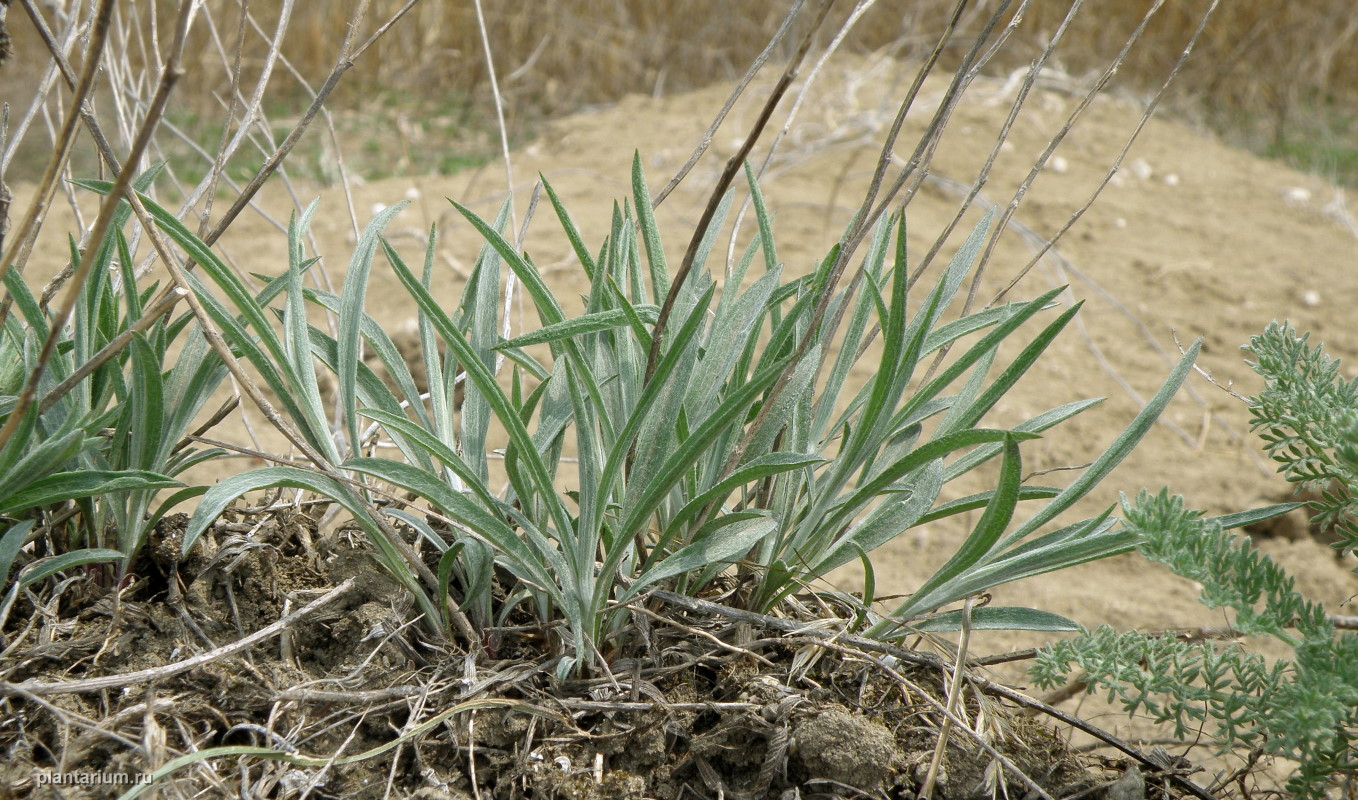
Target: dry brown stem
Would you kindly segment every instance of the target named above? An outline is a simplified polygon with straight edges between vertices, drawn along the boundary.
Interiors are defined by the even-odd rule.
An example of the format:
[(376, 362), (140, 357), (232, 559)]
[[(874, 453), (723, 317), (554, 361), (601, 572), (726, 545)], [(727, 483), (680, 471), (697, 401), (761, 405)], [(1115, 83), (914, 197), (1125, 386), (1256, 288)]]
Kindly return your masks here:
[(167, 678), (241, 652), (269, 639), (347, 593), (355, 585), (355, 579), (351, 577), (302, 608), (235, 642), (175, 663), (119, 675), (112, 675), (83, 680), (50, 683), (46, 682), (26, 681), (15, 684), (0, 681), (0, 692), (6, 695), (35, 696), (93, 693)]

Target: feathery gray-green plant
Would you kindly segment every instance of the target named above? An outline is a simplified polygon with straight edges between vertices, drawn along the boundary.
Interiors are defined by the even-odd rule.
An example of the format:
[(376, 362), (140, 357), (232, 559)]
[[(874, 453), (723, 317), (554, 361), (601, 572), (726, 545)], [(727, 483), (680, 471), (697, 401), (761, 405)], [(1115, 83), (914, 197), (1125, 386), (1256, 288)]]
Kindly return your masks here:
[(1347, 554), (1358, 548), (1358, 498), (1353, 490), (1358, 486), (1358, 378), (1345, 381), (1339, 374), (1339, 362), (1325, 354), (1321, 347), (1308, 345), (1309, 334), (1296, 334), (1289, 324), (1273, 322), (1244, 349), (1253, 357), (1252, 368), (1266, 380), (1266, 387), (1250, 401), (1251, 428), (1262, 437), (1267, 455), (1280, 464), (1279, 471), (1300, 490), (1316, 495), (1310, 504), (1317, 512), (1311, 523), (1338, 536), (1334, 547)]
[[(1300, 595), (1284, 570), (1253, 548), (1248, 538), (1225, 530), (1302, 504), (1287, 504), (1217, 519), (1205, 519), (1164, 490), (1154, 497), (1143, 490), (1134, 503), (1123, 500), (1128, 528), (1138, 536), (1142, 555), (1203, 586), (1199, 599), (1208, 607), (1232, 610), (1232, 627), (1244, 636), (1269, 636), (1292, 648), (1293, 657), (1272, 662), (1236, 643), (1189, 642), (1104, 627), (1042, 650), (1031, 672), (1039, 686), (1055, 686), (1076, 673), (1094, 690), (1104, 690), (1130, 713), (1142, 712), (1173, 725), (1177, 737), (1207, 724), (1220, 747), (1256, 747), (1299, 764), (1287, 787), (1298, 798), (1320, 798), (1339, 776), (1355, 774), (1358, 762), (1358, 635), (1337, 631), (1321, 605)], [(1348, 554), (1356, 546), (1353, 495), (1358, 483), (1358, 383), (1339, 378), (1338, 363), (1286, 325), (1274, 322), (1245, 348), (1253, 357), (1252, 367), (1267, 381), (1264, 389), (1249, 401), (1253, 425), (1282, 474), (1299, 488), (1316, 492), (1314, 523), (1341, 536), (1335, 547)]]

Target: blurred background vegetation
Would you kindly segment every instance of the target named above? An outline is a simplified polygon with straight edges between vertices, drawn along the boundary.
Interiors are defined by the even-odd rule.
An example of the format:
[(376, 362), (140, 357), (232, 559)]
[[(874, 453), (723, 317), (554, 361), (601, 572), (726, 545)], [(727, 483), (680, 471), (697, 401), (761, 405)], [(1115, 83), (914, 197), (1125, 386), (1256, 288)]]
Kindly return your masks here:
[[(519, 143), (535, 136), (542, 121), (633, 93), (668, 94), (733, 79), (743, 73), (792, 5), (790, 0), (555, 0), (548, 2), (483, 2), (483, 8), (511, 133)], [(1228, 141), (1345, 184), (1358, 183), (1358, 21), (1349, 0), (1226, 0), (1215, 9), (1202, 39), (1171, 90), (1168, 113), (1214, 131)], [(330, 105), (357, 172), (374, 178), (393, 168), (392, 146), (401, 149), (400, 170), (446, 173), (487, 161), (496, 149), (488, 72), (473, 0), (426, 0), (358, 60)], [(307, 91), (297, 75), (316, 86), (330, 70), (337, 43), (346, 35), (347, 16), (326, 3), (298, 3), (282, 49), (295, 75), (278, 75), (273, 113), (283, 127), (306, 105)], [(221, 54), (233, 49), (242, 6), (238, 0), (207, 0), (213, 25), (197, 26), (196, 54), (170, 119), (191, 135), (212, 131), (195, 129), (198, 120), (218, 119), (229, 81)], [(842, 46), (848, 51), (916, 58), (933, 42), (956, 4), (951, 0), (878, 0)], [(1115, 80), (1114, 89), (1134, 95), (1158, 88), (1212, 0), (1173, 0), (1159, 9)], [(1109, 58), (1155, 4), (1150, 0), (1086, 3), (1066, 37), (1057, 67), (1077, 79)], [(997, 72), (1025, 67), (1070, 9), (1072, 0), (1034, 0), (1012, 41), (992, 64)], [(16, 106), (48, 61), (18, 3), (9, 17), (16, 45), (0, 96)], [(249, 2), (243, 77), (260, 64), (282, 0)], [(1001, 0), (969, 3), (954, 41), (965, 44)], [(168, 26), (171, 3), (162, 0), (120, 7), (119, 15), (157, 15)], [(401, 0), (372, 0), (369, 20), (381, 20), (401, 6)], [(856, 4), (841, 1), (823, 31), (835, 31)], [(152, 30), (144, 21), (123, 17), (124, 30)], [(25, 179), (22, 159), (12, 166), (11, 179)], [(36, 3), (51, 14), (67, 3)], [(784, 41), (785, 52), (796, 46), (796, 31)], [(959, 54), (944, 53), (944, 67)]]

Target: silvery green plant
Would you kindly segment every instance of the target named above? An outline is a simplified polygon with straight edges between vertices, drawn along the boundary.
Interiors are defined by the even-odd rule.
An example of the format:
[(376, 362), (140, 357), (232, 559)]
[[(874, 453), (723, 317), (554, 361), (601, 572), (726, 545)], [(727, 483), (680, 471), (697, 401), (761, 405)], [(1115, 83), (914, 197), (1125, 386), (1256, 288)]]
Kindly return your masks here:
[[(902, 219), (885, 219), (876, 228), (854, 279), (838, 289), (828, 279), (837, 250), (806, 276), (785, 279), (764, 201), (753, 179), (748, 182), (759, 230), (718, 286), (705, 264), (731, 196), (696, 247), (695, 266), (680, 283), (672, 279), (638, 159), (631, 202), (615, 208), (610, 234), (599, 249), (590, 249), (550, 185), (544, 187), (588, 287), (583, 314), (569, 315), (532, 260), (504, 238), (507, 206), (493, 222), (457, 206), (485, 242), (459, 303), (451, 312), (431, 291), (436, 236), (431, 232), (419, 275), (379, 233), (400, 207), (380, 213), (364, 233), (338, 296), (302, 287), (301, 234), (315, 206), (292, 224), (283, 306), (273, 318), (183, 226), (153, 209), (170, 236), (190, 252), (227, 302), (204, 280), (193, 287), (226, 335), (260, 372), (309, 441), (353, 479), (343, 484), (295, 467), (270, 467), (223, 481), (205, 495), (186, 532), (186, 549), (233, 499), (246, 491), (280, 485), (304, 487), (339, 499), (372, 535), (384, 563), (416, 590), (429, 617), (445, 627), (499, 625), (514, 608), (527, 607), (544, 624), (561, 623), (559, 674), (592, 669), (630, 618), (625, 605), (662, 583), (695, 594), (724, 574), (740, 578), (739, 603), (761, 612), (840, 565), (859, 559), (867, 566), (871, 599), (871, 552), (910, 528), (980, 508), (982, 514), (951, 560), (890, 615), (860, 614), (874, 636), (895, 637), (948, 604), (1006, 582), (1130, 550), (1135, 541), (1108, 513), (1040, 535), (1038, 530), (1084, 495), (1139, 441), (1187, 374), (1197, 348), (1191, 348), (1146, 409), (1072, 485), (1062, 490), (1022, 483), (1021, 444), (1096, 403), (1092, 400), (1059, 406), (1007, 429), (982, 427), (982, 419), (1040, 356), (1078, 308), (1057, 311), (1012, 361), (993, 371), (999, 346), (1053, 308), (1060, 290), (945, 321), (945, 314), (980, 252), (991, 218), (983, 218), (922, 300), (912, 305)], [(420, 393), (402, 354), (363, 308), (367, 279), (380, 251), (414, 302), (429, 391)], [(382, 516), (415, 532), (439, 551), (435, 586), (423, 585), (383, 542)], [(539, 314), (539, 329), (502, 339), (498, 291), (508, 269)], [(1033, 609), (986, 609), (975, 611), (974, 625), (1070, 630), (1070, 621)], [(996, 488), (950, 502), (938, 502), (943, 485), (998, 457)], [(325, 421), (311, 360), (335, 373), (339, 400), (335, 435)], [(417, 495), (421, 506), (377, 513), (369, 501), (386, 485)], [(303, 298), (337, 314), (336, 337), (304, 323)], [(374, 423), (391, 439), (400, 457), (371, 456), (364, 444)], [(874, 378), (861, 388), (849, 385), (851, 369), (868, 358)], [(493, 428), (507, 441), (495, 471), (486, 444)], [(1010, 525), (1023, 501), (1047, 501), (1023, 524)], [(391, 378), (384, 383), (358, 355), (366, 346)], [(512, 578), (507, 597), (491, 594), (497, 571)], [(959, 623), (956, 616), (928, 621), (935, 630)], [(574, 440), (575, 462), (565, 470), (568, 438)], [(490, 475), (504, 474), (504, 491), (492, 490)], [(657, 323), (668, 304), (669, 326)]]
[[(185, 274), (207, 317), (221, 332), (239, 358), (253, 366), (281, 406), (281, 412), (326, 466), (341, 463), (357, 449), (355, 427), (350, 427), (351, 439), (332, 434), (315, 368), (316, 357), (330, 364), (341, 376), (355, 374), (356, 350), (345, 332), (359, 323), (353, 309), (341, 314), (341, 340), (349, 343), (348, 350), (307, 323), (303, 276), (316, 260), (305, 258), (301, 242), (317, 207), (316, 202), (291, 220), (288, 230), (289, 268), (255, 294), (218, 255), (168, 210), (145, 195), (140, 198), (155, 224), (197, 264), (197, 270)], [(314, 492), (331, 498), (349, 512), (371, 541), (378, 561), (413, 595), (424, 613), (432, 620), (447, 621), (447, 611), (420, 582), (422, 564), (411, 562), (389, 526), (376, 518), (371, 496), (357, 483), (316, 468), (270, 467), (229, 477), (208, 490), (190, 490), (204, 496), (193, 517), (193, 529), (185, 553), (230, 500), (254, 489), (284, 487)], [(377, 218), (360, 241), (349, 270), (351, 284), (365, 274), (378, 242), (377, 233), (399, 208), (394, 208)], [(353, 420), (358, 397), (355, 377), (346, 382), (344, 420)], [(81, 186), (106, 193), (111, 184), (86, 180)], [(281, 295), (283, 307), (275, 315), (269, 312), (272, 302)], [(212, 288), (226, 296), (223, 302)], [(380, 408), (380, 398), (370, 401)], [(349, 373), (342, 365), (348, 358)]]
[[(145, 324), (144, 311), (157, 287), (138, 288), (128, 244), (121, 230), (131, 215), (125, 204), (115, 214), (115, 223), (99, 247), (90, 279), (81, 286), (71, 323), (60, 331), (38, 391), (39, 401), (29, 407), (0, 453), (0, 579), (8, 588), (32, 584), (58, 572), (88, 564), (117, 563), (119, 579), (124, 576), (158, 520), (174, 505), (204, 490), (185, 487), (175, 476), (222, 451), (193, 448), (184, 438), (226, 373), (188, 316)], [(0, 379), (0, 426), (13, 414), (22, 381), (34, 371), (43, 341), (52, 330), (50, 314), (17, 271), (8, 271), (4, 284), (15, 311), (6, 318), (0, 344), (0, 363), (13, 366)], [(12, 583), (9, 576), (26, 544), (41, 535), (56, 545), (42, 558), (25, 564)], [(108, 360), (96, 360), (96, 354), (117, 339), (127, 344)], [(153, 169), (137, 182), (144, 190), (157, 175)], [(55, 520), (73, 503), (77, 512)], [(81, 257), (72, 241), (73, 264)], [(166, 498), (164, 489), (180, 488)]]

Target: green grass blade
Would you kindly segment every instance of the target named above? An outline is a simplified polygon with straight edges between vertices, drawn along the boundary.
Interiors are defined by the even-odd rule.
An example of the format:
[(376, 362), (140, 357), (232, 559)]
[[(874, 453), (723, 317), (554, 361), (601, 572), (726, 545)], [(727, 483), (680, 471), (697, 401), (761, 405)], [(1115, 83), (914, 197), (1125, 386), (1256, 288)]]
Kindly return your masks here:
[(9, 587), (8, 577), (14, 561), (26, 541), (26, 537), (35, 524), (35, 520), (30, 519), (13, 523), (0, 539), (0, 587)]
[[(588, 334), (630, 326), (633, 317), (620, 308), (586, 314), (552, 325), (545, 326), (534, 331), (501, 342), (493, 349), (500, 350), (546, 343), (554, 343)], [(658, 306), (645, 304), (632, 307), (637, 320), (650, 324), (654, 324), (658, 315)]]
[(545, 504), (559, 532), (565, 537), (572, 528), (571, 521), (555, 491), (551, 473), (517, 412), (496, 382), (495, 376), (483, 364), (426, 287), (417, 280), (388, 246), (389, 260), (401, 281), (430, 323), (466, 370), (467, 379), (473, 381), (486, 398), (500, 423), (504, 426), (516, 451), (516, 459), (526, 465), (532, 480), (530, 485), (519, 481), (515, 487), (516, 492), (527, 501), (536, 498)]
[[(919, 518), (916, 524), (921, 525), (951, 516), (982, 508), (989, 504), (994, 494), (992, 490), (975, 494), (937, 506)], [(1060, 489), (1052, 487), (1020, 486), (1018, 501), (1052, 498), (1060, 493)]]
[[(905, 620), (1006, 583), (1069, 568), (1090, 561), (1131, 551), (1135, 547), (1136, 537), (1124, 531), (1113, 530), (1114, 521), (1110, 517), (1111, 509), (1102, 515), (1040, 537), (974, 566), (927, 594), (917, 593), (891, 615), (896, 619)], [(869, 630), (869, 635), (881, 632)]]
[(451, 202), (455, 208), (478, 232), (483, 238), (504, 260), (513, 270), (532, 299), (544, 325), (558, 324), (565, 321), (567, 317), (536, 267), (518, 253), (508, 241), (493, 227), (472, 211), (456, 202)]
[[(673, 490), (673, 483), (660, 487), (655, 484), (656, 475), (667, 457), (674, 451), (676, 433), (673, 413), (687, 389), (688, 380), (697, 351), (695, 341), (704, 321), (704, 315), (716, 289), (710, 283), (702, 297), (676, 333), (671, 334), (670, 346), (664, 351), (650, 382), (643, 389), (626, 422), (613, 441), (601, 475), (602, 486), (615, 486), (620, 479), (629, 455), (636, 454), (627, 478), (627, 506), (634, 505), (639, 494), (646, 491), (655, 496)], [(595, 515), (602, 518), (604, 497), (595, 498)], [(625, 525), (621, 535), (629, 536), (634, 530)]]
[[(409, 409), (414, 412), (421, 425), (429, 429), (434, 429), (433, 421), (423, 402), (406, 359), (386, 331), (369, 315), (363, 314), (359, 323), (360, 332), (363, 339), (373, 350)], [(333, 313), (338, 313), (340, 306), (340, 298), (330, 293), (314, 289), (306, 289), (307, 299)], [(371, 401), (364, 399), (362, 373), (365, 366), (361, 360), (355, 364), (358, 383), (359, 400), (371, 405)], [(338, 368), (338, 342), (334, 348), (336, 358), (330, 360), (327, 365), (334, 371)], [(314, 327), (311, 333), (313, 350), (316, 346), (318, 332)], [(386, 395), (391, 396), (393, 403), (400, 405), (401, 401), (387, 389)]]
[[(1027, 305), (1027, 302), (1012, 302), (1004, 305), (974, 313), (963, 318), (941, 325), (930, 332), (925, 341), (922, 353), (929, 354), (970, 334), (998, 324)], [(1060, 304), (1054, 301), (1037, 310), (1042, 311), (1056, 307)]]
[(1001, 322), (936, 375), (930, 382), (919, 388), (911, 399), (898, 413), (898, 417), (908, 415), (923, 402), (936, 396), (986, 354), (996, 350), (1002, 342), (1020, 326), (1043, 308), (1065, 288), (1058, 287), (1027, 303), (1009, 317)]
[(26, 587), (62, 571), (91, 564), (109, 563), (121, 560), (125, 555), (117, 550), (98, 548), (92, 548), (72, 551), (38, 560), (24, 569), (18, 576), (18, 584), (20, 588)]
[(1267, 506), (1245, 511), (1204, 519), (1205, 523), (1216, 523), (1224, 530), (1229, 530), (1255, 524), (1281, 515), (1300, 508), (1304, 508), (1309, 505), (1304, 502), (1290, 502)]
[[(200, 331), (195, 328), (191, 334), (182, 338), (186, 341), (165, 383), (165, 405), (168, 415), (164, 426), (168, 434), (161, 439), (154, 463), (158, 466), (168, 465), (184, 434), (189, 432), (199, 413), (209, 401), (227, 374), (227, 369)], [(181, 468), (169, 474), (176, 474)]]
[(550, 202), (566, 234), (570, 244), (585, 272), (587, 280), (593, 281), (597, 271), (596, 261), (590, 252), (573, 221), (548, 180), (543, 176), (539, 175)]
[(866, 519), (837, 540), (811, 568), (809, 573), (819, 576), (883, 545), (919, 522), (932, 506), (943, 486), (943, 465), (940, 459), (926, 463), (910, 484), (909, 497), (899, 502), (889, 499)]
[[(613, 441), (601, 478), (605, 486), (615, 486), (631, 453), (635, 457), (628, 475), (628, 498), (625, 504), (632, 504), (638, 492), (653, 488), (652, 479), (667, 456), (672, 453), (676, 434), (674, 412), (687, 388), (697, 351), (695, 342), (703, 324), (705, 312), (715, 292), (715, 286), (710, 284), (677, 333), (671, 334), (670, 346), (664, 351), (650, 382), (643, 388), (626, 422)], [(602, 498), (597, 498), (595, 513), (602, 517)], [(665, 491), (672, 489), (673, 485), (664, 487)]]
[(993, 429), (972, 429), (948, 434), (928, 442), (884, 469), (843, 500), (823, 524), (831, 529), (836, 529), (846, 524), (850, 518), (889, 488), (893, 483), (930, 462), (946, 456), (959, 449), (995, 442), (1002, 442), (1011, 435), (1019, 440), (1037, 437)]
[(9, 494), (0, 501), (0, 514), (11, 514), (27, 509), (75, 499), (141, 489), (158, 489), (180, 487), (184, 484), (167, 476), (144, 470), (102, 470), (86, 469), (78, 471), (60, 472), (36, 480), (20, 491)]
[(824, 459), (814, 455), (778, 451), (765, 454), (749, 462), (693, 498), (674, 517), (669, 524), (671, 533), (696, 516), (701, 510), (709, 505), (719, 503), (734, 490), (747, 484), (790, 471), (823, 463)]
[(962, 411), (952, 423), (958, 427), (972, 427), (1003, 397), (1037, 360), (1079, 310), (1083, 303), (1077, 303), (1052, 322), (1015, 358), (985, 391)]
[[(296, 423), (309, 444), (323, 454), (333, 453), (334, 445), (324, 420), (315, 418), (305, 410), (306, 406), (299, 404), (293, 394), (297, 381), (287, 355), (275, 356), (270, 350), (269, 340), (281, 350), (286, 350), (271, 329), (258, 339), (245, 327), (211, 291), (194, 271), (184, 276), (207, 314), (221, 330), (224, 337), (260, 374), (287, 416)], [(247, 300), (254, 306), (254, 299)]]
[[(465, 330), (468, 344), (487, 370), (493, 374), (497, 369), (497, 356), (492, 350), (500, 340), (498, 294), (501, 282), (501, 259), (488, 242), (483, 245), (476, 261), (471, 278), (465, 286), (461, 306), (461, 327)], [(473, 381), (465, 385), (460, 417), (461, 431), (459, 446), (464, 457), (483, 481), (488, 477), (486, 442), (491, 413), (488, 403)], [(511, 198), (506, 197), (495, 219), (494, 226), (498, 232), (508, 227), (512, 206)]]
[(0, 504), (36, 481), (58, 470), (86, 446), (87, 437), (84, 430), (73, 420), (64, 425), (63, 429), (50, 433), (47, 438), (35, 444), (39, 415), (37, 407), (30, 407), (29, 411), (21, 421), (15, 435), (0, 454)]
[(423, 497), (431, 502), (450, 518), (464, 526), (472, 533), (508, 556), (522, 569), (531, 571), (534, 580), (549, 591), (556, 583), (552, 573), (564, 566), (548, 540), (535, 532), (528, 532), (527, 542), (497, 516), (492, 514), (432, 475), (410, 465), (381, 458), (362, 457), (346, 461), (344, 467), (375, 477)]
[(773, 364), (727, 396), (721, 405), (698, 428), (694, 429), (657, 471), (653, 480), (643, 486), (643, 490), (630, 506), (620, 528), (622, 535), (630, 535), (641, 529), (644, 521), (672, 489), (684, 471), (703, 455), (714, 439), (736, 421), (744, 418), (756, 400), (777, 378), (790, 362), (790, 358)]
[[(360, 453), (361, 437), (358, 425), (354, 386), (356, 380), (357, 364), (360, 359), (361, 325), (365, 316), (364, 307), (372, 264), (382, 233), (393, 218), (407, 205), (409, 201), (402, 201), (384, 209), (375, 215), (363, 231), (352, 254), (345, 276), (337, 327), (338, 357), (337, 386), (343, 409), (344, 423), (350, 439), (350, 455)], [(300, 261), (300, 241), (297, 246), (296, 261)], [(297, 288), (300, 306), (300, 284)]]
[(314, 471), (285, 466), (263, 468), (227, 477), (218, 482), (205, 493), (186, 526), (182, 550), (186, 555), (206, 529), (213, 524), (229, 504), (248, 492), (281, 487), (310, 491), (335, 501), (348, 512), (365, 532), (376, 550), (375, 558), (413, 596), (428, 619), (435, 621), (443, 618), (442, 612), (424, 591), (410, 566), (372, 517), (368, 506), (347, 485)]
[(779, 439), (794, 422), (794, 416), (802, 404), (809, 403), (815, 389), (814, 382), (819, 371), (821, 346), (818, 341), (808, 348), (804, 357), (797, 362), (784, 389), (774, 400), (762, 424), (750, 435), (744, 458), (748, 460), (771, 450)]
[(49, 335), (50, 325), (38, 302), (20, 273), (16, 270), (8, 269), (4, 272), (4, 284), (8, 293), (24, 322), (36, 333), (39, 338), (44, 339)]
[(781, 276), (781, 269), (776, 269), (758, 279), (733, 302), (720, 304), (705, 346), (705, 351), (695, 370), (694, 377), (684, 404), (694, 418), (705, 417), (719, 401), (720, 396), (716, 389), (735, 376), (745, 374), (736, 367), (744, 351), (754, 346), (759, 336), (761, 317), (767, 313), (769, 302)]
[(634, 152), (632, 168), (632, 188), (638, 223), (645, 247), (651, 280), (651, 297), (662, 299), (669, 290), (670, 280), (666, 258), (657, 223), (653, 211), (653, 207), (643, 171), (639, 152)]
[[(970, 610), (970, 629), (975, 630), (1000, 630), (1050, 632), (1075, 632), (1081, 630), (1079, 624), (1065, 617), (1049, 612), (1023, 607), (987, 606)], [(910, 624), (913, 630), (938, 633), (959, 631), (962, 627), (965, 611), (956, 610)]]
[[(821, 389), (816, 406), (815, 418), (812, 429), (817, 439), (824, 439), (830, 423), (853, 367), (859, 361), (859, 352), (874, 308), (876, 277), (869, 271), (863, 279), (867, 287), (860, 290), (856, 298), (852, 300), (854, 306), (838, 352)], [(833, 308), (827, 315), (833, 313)]]
[(746, 160), (744, 168), (759, 230), (759, 238), (764, 257), (766, 271), (771, 272), (777, 270), (779, 265), (772, 228), (771, 217), (767, 210), (761, 190), (751, 164)]
[(940, 587), (949, 583), (988, 558), (1003, 535), (1017, 506), (1022, 475), (1018, 440), (1010, 435), (1003, 439), (1003, 455), (997, 487), (979, 522), (950, 559), (917, 589), (910, 599), (897, 613), (901, 616), (909, 616), (934, 610), (918, 606), (915, 598), (928, 598)]
[[(1038, 434), (1102, 402), (1101, 397), (1072, 402), (1049, 410), (1022, 422), (1012, 428), (1016, 432)], [(948, 481), (969, 471), (999, 453), (999, 445), (987, 445), (978, 448), (956, 460), (948, 468)]]
[[(367, 364), (360, 361), (357, 365), (354, 392), (358, 403), (362, 404), (364, 409), (358, 412), (365, 414), (367, 409), (374, 409), (404, 418), (404, 409), (388, 387)], [(308, 326), (312, 355), (333, 372), (338, 368), (338, 343), (323, 331), (313, 326)], [(392, 441), (412, 463), (430, 472), (434, 471), (433, 463), (421, 448), (413, 446), (406, 435), (389, 430)]]
[(248, 325), (259, 335), (268, 351), (276, 361), (286, 361), (287, 353), (271, 327), (261, 305), (234, 273), (217, 255), (170, 212), (148, 197), (140, 196), (141, 200), (157, 225), (192, 258), (224, 293), (235, 308), (239, 309)]

